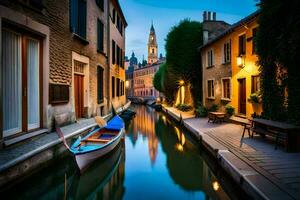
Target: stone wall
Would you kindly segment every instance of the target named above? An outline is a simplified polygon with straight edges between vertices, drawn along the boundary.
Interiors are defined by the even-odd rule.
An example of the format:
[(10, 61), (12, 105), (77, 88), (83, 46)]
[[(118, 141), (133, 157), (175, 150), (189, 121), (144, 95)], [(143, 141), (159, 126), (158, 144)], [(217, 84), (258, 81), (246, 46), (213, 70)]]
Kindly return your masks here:
[[(96, 5), (95, 1), (87, 1), (87, 38), (88, 44), (75, 37), (70, 30), (69, 0), (49, 0), (43, 1), (45, 8), (40, 11), (15, 1), (1, 0), (0, 4), (18, 13), (25, 15), (32, 20), (45, 25), (49, 27), (50, 31), (49, 44), (49, 83), (44, 85), (44, 88), (48, 88), (50, 83), (66, 84), (70, 86), (70, 99), (68, 103), (63, 105), (47, 105), (47, 123), (48, 128), (52, 128), (54, 115), (55, 116), (62, 119), (60, 123), (65, 124), (74, 122), (75, 118), (74, 99), (72, 98), (73, 90), (72, 80), (73, 76), (72, 67), (73, 63), (72, 56), (72, 52), (76, 52), (76, 53), (89, 58), (89, 68), (88, 66), (89, 80), (88, 95), (85, 99), (85, 103), (86, 117), (95, 116), (99, 106), (107, 106), (106, 98), (102, 104), (98, 105), (97, 100), (97, 66), (103, 67), (104, 71), (104, 86), (107, 82), (105, 74), (108, 69), (107, 64), (107, 34), (105, 34), (107, 30), (107, 19), (108, 15), (107, 8), (107, 1), (105, 1), (104, 12)], [(98, 18), (104, 23), (104, 53), (97, 53), (97, 20)], [(30, 31), (24, 24), (17, 24), (12, 21), (11, 23), (17, 27), (21, 27)], [(107, 92), (105, 85), (104, 88), (104, 98)], [(107, 113), (109, 109), (105, 108), (105, 112)], [(11, 19), (3, 19), (9, 21)]]

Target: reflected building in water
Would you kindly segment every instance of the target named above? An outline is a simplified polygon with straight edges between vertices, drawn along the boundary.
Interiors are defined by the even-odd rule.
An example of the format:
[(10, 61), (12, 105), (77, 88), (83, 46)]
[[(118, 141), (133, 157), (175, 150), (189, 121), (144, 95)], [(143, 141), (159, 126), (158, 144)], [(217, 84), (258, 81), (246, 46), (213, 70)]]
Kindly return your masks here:
[(131, 140), (133, 144), (134, 145), (138, 139), (139, 135), (145, 138), (147, 138), (148, 142), (148, 148), (149, 154), (151, 161), (152, 164), (154, 164), (157, 156), (158, 150), (158, 139), (155, 132), (155, 124), (157, 120), (157, 116), (154, 112), (155, 112), (155, 110), (146, 106), (142, 106), (135, 110), (136, 112), (136, 117), (132, 120), (134, 120), (134, 122), (130, 124), (128, 128), (127, 135)]

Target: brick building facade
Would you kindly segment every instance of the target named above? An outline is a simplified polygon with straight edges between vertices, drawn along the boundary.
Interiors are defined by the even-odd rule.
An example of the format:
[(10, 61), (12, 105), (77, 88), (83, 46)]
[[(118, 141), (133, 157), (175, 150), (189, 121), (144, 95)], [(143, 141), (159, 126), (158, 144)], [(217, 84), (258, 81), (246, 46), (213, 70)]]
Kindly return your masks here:
[[(1, 110), (0, 133), (2, 140), (42, 130), (51, 130), (54, 126), (54, 117), (59, 125), (72, 123), (81, 118), (87, 118), (108, 113), (110, 108), (110, 94), (111, 88), (109, 75), (110, 71), (111, 46), (109, 44), (116, 31), (111, 26), (111, 11), (113, 7), (119, 15), (120, 26), (123, 30), (123, 35), (119, 37), (119, 41), (124, 47), (126, 22), (118, 1), (112, 0), (95, 0), (87, 1), (83, 0), (39, 1), (28, 1), (18, 0), (14, 1), (0, 0), (0, 43), (2, 51), (0, 77), (6, 77), (11, 74), (11, 79), (1, 79), (0, 84), (0, 96)], [(21, 105), (16, 108), (11, 106), (5, 96), (10, 97), (10, 101)], [(10, 87), (13, 82), (20, 84)], [(14, 71), (7, 70), (13, 66)], [(125, 80), (125, 75), (119, 74)]]
[(255, 38), (257, 27), (258, 27), (257, 20), (259, 12), (257, 11), (229, 27), (225, 30), (204, 43), (201, 49), (203, 76), (203, 104), (209, 108), (214, 104), (218, 105), (220, 111), (225, 111), (225, 106), (229, 104), (235, 108), (235, 113), (242, 116), (250, 117), (254, 112), (258, 114), (262, 111), (261, 105), (247, 101), (251, 94), (259, 92), (259, 66), (256, 65), (258, 59), (255, 50)]

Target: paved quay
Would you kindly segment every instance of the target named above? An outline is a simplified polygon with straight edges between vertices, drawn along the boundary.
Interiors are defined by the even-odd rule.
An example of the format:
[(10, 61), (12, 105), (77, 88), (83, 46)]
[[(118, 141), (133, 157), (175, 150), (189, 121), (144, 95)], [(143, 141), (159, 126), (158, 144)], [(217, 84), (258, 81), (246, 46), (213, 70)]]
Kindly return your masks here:
[(204, 147), (217, 159), (219, 163), (245, 191), (256, 199), (300, 199), (300, 153), (288, 153), (281, 147), (276, 150), (274, 149), (275, 141), (270, 138), (261, 138), (258, 134), (253, 138), (249, 138), (246, 132), (244, 139), (241, 139), (243, 127), (235, 124), (227, 123), (218, 124), (208, 123), (206, 118), (196, 118), (190, 113), (183, 113), (175, 108), (163, 106), (163, 110), (179, 122), (180, 114), (183, 120), (183, 124), (191, 133), (195, 135)]

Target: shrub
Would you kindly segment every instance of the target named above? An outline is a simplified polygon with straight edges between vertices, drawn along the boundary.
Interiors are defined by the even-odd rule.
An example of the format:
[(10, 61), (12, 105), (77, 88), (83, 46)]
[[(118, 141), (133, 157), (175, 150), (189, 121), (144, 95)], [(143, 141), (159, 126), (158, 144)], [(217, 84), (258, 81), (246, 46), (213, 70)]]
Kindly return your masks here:
[(193, 107), (187, 104), (179, 104), (175, 107), (179, 110), (185, 112), (190, 111), (192, 108)]
[(195, 111), (196, 117), (206, 117), (208, 114), (208, 109), (200, 103), (198, 103), (198, 105)]
[(261, 103), (261, 98), (260, 94), (256, 93), (252, 93), (248, 99), (249, 102), (252, 103)]
[(212, 112), (216, 112), (217, 111), (219, 106), (217, 104), (213, 104), (210, 108), (209, 111)]
[(235, 108), (229, 104), (225, 106), (226, 113), (230, 116), (232, 116), (234, 114)]

